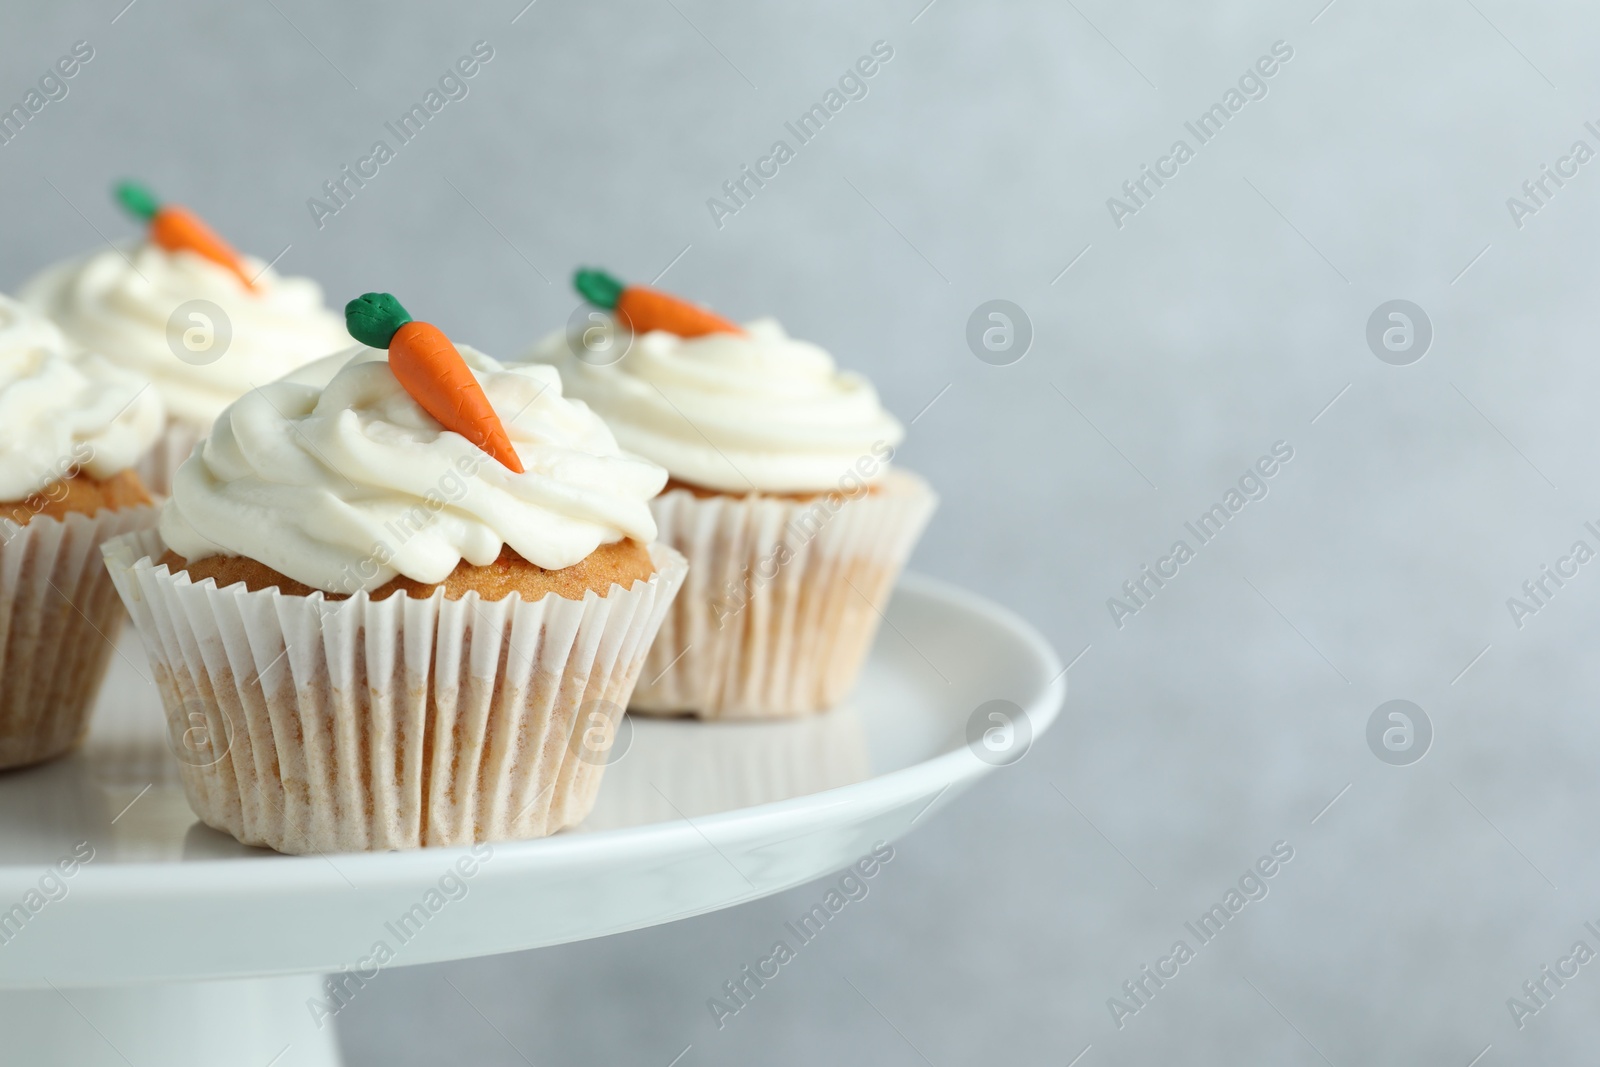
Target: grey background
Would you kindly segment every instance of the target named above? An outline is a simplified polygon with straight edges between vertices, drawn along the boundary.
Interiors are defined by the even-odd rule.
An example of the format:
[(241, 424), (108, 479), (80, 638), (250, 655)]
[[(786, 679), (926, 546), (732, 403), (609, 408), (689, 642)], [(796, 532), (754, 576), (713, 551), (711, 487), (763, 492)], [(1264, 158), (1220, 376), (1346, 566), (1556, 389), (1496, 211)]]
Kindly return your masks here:
[[(663, 282), (740, 317), (770, 312), (875, 378), (889, 407), (915, 424), (901, 455), (945, 495), (914, 566), (981, 590), (1031, 618), (1075, 665), (1066, 715), (1025, 759), (917, 830), (860, 903), (719, 1033), (703, 1003), (822, 890), (815, 886), (690, 922), (537, 953), (393, 972), (340, 1018), (351, 1063), (667, 1063), (690, 1043), (682, 1064), (960, 1063), (1439, 1064), (1568, 1063), (1592, 1053), (1600, 964), (1591, 963), (1519, 1032), (1504, 1002), (1600, 921), (1594, 704), (1600, 563), (1591, 563), (1519, 630), (1504, 602), (1600, 518), (1593, 421), (1600, 162), (1591, 162), (1519, 230), (1504, 202), (1600, 118), (1593, 6), (1524, 0), (983, 3), (961, 0), (776, 5), (685, 0), (579, 3), (442, 4), (186, 3), (109, 0), (0, 10), (0, 99), (13, 100), (78, 38), (97, 56), (0, 157), (0, 289), (13, 290), (38, 266), (130, 231), (105, 196), (111, 178), (131, 173), (201, 210), (241, 246), (323, 280), (332, 297), (389, 288), (488, 352), (513, 353), (572, 310), (563, 277), (580, 260), (648, 280), (683, 253)], [(479, 38), (496, 53), (470, 87), (319, 233), (304, 203)], [(1270, 487), (1120, 631), (1104, 603), (1279, 439), (1296, 451)], [(895, 57), (751, 204), (718, 230), (704, 203), (881, 38)], [(1255, 902), (1119, 1032), (1107, 1002), (1279, 839), (1296, 853)], [(1281, 38), (1295, 58), (1121, 230), (1104, 203)], [(1025, 307), (1037, 336), (1021, 363), (989, 367), (965, 348), (967, 314), (992, 297)], [(1427, 358), (1403, 368), (1380, 363), (1364, 342), (1368, 314), (1396, 297), (1421, 304), (1436, 330)], [(1382, 764), (1365, 746), (1367, 716), (1396, 697), (1424, 707), (1435, 730), (1432, 752), (1408, 768)]]

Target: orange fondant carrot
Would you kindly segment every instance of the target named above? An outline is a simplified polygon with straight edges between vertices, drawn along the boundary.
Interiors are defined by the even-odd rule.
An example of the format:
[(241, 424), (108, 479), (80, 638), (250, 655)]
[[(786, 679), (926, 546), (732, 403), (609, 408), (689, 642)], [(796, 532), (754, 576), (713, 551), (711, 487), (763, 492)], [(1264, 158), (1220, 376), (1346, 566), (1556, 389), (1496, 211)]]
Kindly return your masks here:
[(517, 474), (525, 471), (500, 419), (463, 357), (444, 333), (429, 323), (414, 321), (394, 297), (387, 293), (368, 293), (348, 303), (345, 310), (348, 331), (357, 340), (369, 346), (388, 350), (390, 369), (409, 395), (446, 428), (462, 436)]
[(587, 301), (603, 309), (614, 310), (618, 319), (634, 333), (662, 330), (684, 337), (694, 337), (721, 332), (743, 334), (742, 328), (705, 309), (667, 293), (643, 286), (627, 285), (602, 271), (581, 268), (574, 275), (574, 286)]
[(255, 289), (255, 284), (245, 271), (242, 259), (234, 249), (193, 212), (176, 204), (161, 204), (149, 190), (133, 182), (122, 182), (116, 189), (117, 199), (129, 212), (149, 224), (148, 235), (155, 244), (169, 251), (190, 251), (233, 272), (247, 289)]

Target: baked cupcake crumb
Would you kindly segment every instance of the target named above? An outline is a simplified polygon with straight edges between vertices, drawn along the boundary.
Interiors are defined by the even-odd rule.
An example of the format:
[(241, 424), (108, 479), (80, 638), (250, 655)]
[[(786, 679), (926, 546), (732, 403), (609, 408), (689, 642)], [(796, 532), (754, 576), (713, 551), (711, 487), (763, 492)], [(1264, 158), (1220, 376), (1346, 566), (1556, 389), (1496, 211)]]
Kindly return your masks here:
[[(718, 497), (748, 498), (758, 496), (766, 498), (803, 502), (808, 502), (828, 495), (836, 490), (812, 492), (769, 492), (756, 490), (746, 493), (731, 493), (709, 488), (670, 476), (662, 492), (663, 494), (676, 490), (685, 490), (699, 499), (708, 499)], [(880, 486), (876, 483), (871, 483), (865, 486), (865, 491), (858, 489), (852, 494), (838, 493), (851, 499), (865, 495), (877, 495), (880, 491)]]
[(71, 477), (52, 484), (46, 492), (35, 494), (22, 501), (0, 502), (0, 518), (24, 525), (37, 516), (60, 519), (71, 513), (95, 514), (104, 509), (117, 510), (151, 504), (152, 498), (137, 473), (130, 469), (100, 480), (81, 472)]
[[(370, 599), (378, 602), (400, 592), (417, 599), (428, 599), (442, 585), (447, 599), (458, 599), (475, 590), (484, 601), (496, 601), (514, 594), (532, 602), (552, 593), (567, 599), (580, 600), (591, 590), (604, 596), (614, 584), (629, 588), (637, 581), (648, 580), (656, 571), (646, 546), (630, 538), (599, 546), (578, 564), (556, 570), (539, 567), (505, 546), (494, 563), (479, 567), (462, 561), (443, 583), (426, 584), (399, 576), (371, 591)], [(252, 592), (275, 587), (286, 596), (307, 596), (317, 590), (287, 577), (263, 564), (245, 557), (215, 556), (191, 562), (169, 550), (158, 560), (175, 574), (184, 570), (195, 583), (214, 578), (219, 588), (242, 583)], [(325, 593), (327, 600), (347, 600), (345, 594)]]

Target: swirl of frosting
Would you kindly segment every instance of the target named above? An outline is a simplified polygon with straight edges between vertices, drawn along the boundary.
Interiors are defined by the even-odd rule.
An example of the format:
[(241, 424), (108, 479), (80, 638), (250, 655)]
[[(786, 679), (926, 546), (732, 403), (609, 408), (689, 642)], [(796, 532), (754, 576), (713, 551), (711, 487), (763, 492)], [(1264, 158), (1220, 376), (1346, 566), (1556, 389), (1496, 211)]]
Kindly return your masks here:
[(515, 474), (454, 432), (446, 431), (400, 386), (383, 352), (358, 346), (346, 353), (343, 367), (330, 374), (330, 361), (251, 391), (224, 410), (205, 440), (175, 473), (172, 496), (161, 518), (161, 533), (169, 548), (191, 560), (219, 555), (246, 556), (308, 586), (339, 594), (374, 589), (399, 574), (422, 583), (441, 583), (462, 560), (481, 566), (494, 562), (504, 545), (538, 566), (555, 570), (578, 563), (598, 547), (628, 537), (647, 544), (657, 536), (648, 502), (665, 485), (665, 470), (621, 453), (607, 426), (583, 403), (565, 399), (557, 369), (539, 365), (506, 366), (464, 345), (458, 347), (503, 423), (526, 472)]
[(21, 501), (80, 469), (102, 480), (132, 467), (161, 433), (164, 423), (163, 403), (147, 381), (94, 353), (77, 353), (55, 325), (32, 309), (8, 297), (0, 296), (0, 501)]
[[(148, 242), (98, 252), (47, 269), (24, 286), (20, 297), (54, 319), (73, 341), (137, 371), (155, 382), (171, 416), (204, 432), (226, 406), (258, 384), (274, 380), (302, 364), (353, 344), (339, 316), (325, 307), (320, 286), (308, 278), (281, 276), (258, 260), (245, 256), (247, 272), (258, 276), (255, 290), (247, 290), (230, 270), (190, 252), (170, 252)], [(231, 337), (218, 358), (209, 362), (180, 360), (168, 338), (169, 321), (180, 306), (191, 300), (210, 301), (226, 316)], [(181, 317), (181, 330), (197, 322)]]
[(688, 339), (658, 330), (634, 337), (625, 357), (604, 367), (580, 357), (564, 332), (543, 339), (526, 358), (558, 365), (570, 395), (584, 399), (607, 420), (621, 446), (664, 466), (676, 480), (731, 494), (817, 492), (836, 488), (842, 475), (878, 445), (896, 446), (904, 437), (903, 426), (881, 407), (875, 388), (860, 374), (839, 371), (829, 353), (814, 344), (790, 338), (774, 319), (750, 322), (744, 335), (718, 333)]

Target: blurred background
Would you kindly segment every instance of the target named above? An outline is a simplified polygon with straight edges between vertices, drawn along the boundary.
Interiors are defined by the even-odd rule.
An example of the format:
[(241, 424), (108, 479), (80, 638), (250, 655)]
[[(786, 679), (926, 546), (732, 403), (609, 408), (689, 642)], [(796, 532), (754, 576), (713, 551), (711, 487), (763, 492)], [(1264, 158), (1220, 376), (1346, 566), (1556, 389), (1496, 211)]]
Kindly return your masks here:
[[(1593, 464), (1600, 84), (1591, 56), (1600, 10), (1573, 2), (1294, 0), (735, 4), (724, 0), (522, 0), (461, 4), (98, 0), (0, 9), (0, 103), (13, 104), (80, 40), (94, 57), (0, 152), (0, 290), (13, 291), (41, 265), (134, 232), (107, 197), (112, 179), (132, 175), (200, 211), (241, 248), (322, 282), (334, 301), (387, 289), (468, 343), (508, 357), (563, 323), (576, 304), (565, 279), (580, 262), (671, 288), (741, 319), (769, 313), (871, 377), (910, 431), (899, 460), (929, 477), (945, 500), (912, 565), (982, 592), (1028, 617), (1072, 663), (1066, 714), (1026, 757), (917, 829), (859, 904), (720, 1031), (704, 1003), (819, 894), (815, 886), (669, 926), (539, 952), (393, 971), (339, 1019), (350, 1063), (599, 1063), (690, 1064), (1567, 1064), (1591, 1053), (1600, 963), (1525, 993), (1600, 924), (1595, 723), (1600, 564), (1561, 563), (1579, 539), (1600, 550), (1600, 475)], [(332, 215), (307, 204), (352, 165), (478, 41), (493, 51), (465, 87)], [(1124, 592), (1276, 446), (1293, 456), (1143, 604)], [(1280, 842), (1293, 856), (1211, 944), (1186, 930)], [(877, 70), (808, 143), (785, 130), (877, 48)], [(1008, 300), (1016, 342), (999, 353), (968, 343), (975, 311)], [(1123, 990), (1182, 939), (1197, 953), (1142, 1004)], [(795, 154), (740, 204), (722, 190), (782, 138)], [(1399, 699), (1411, 732), (1382, 741), (1389, 715)], [(1570, 575), (1528, 599), (1547, 564)]]

